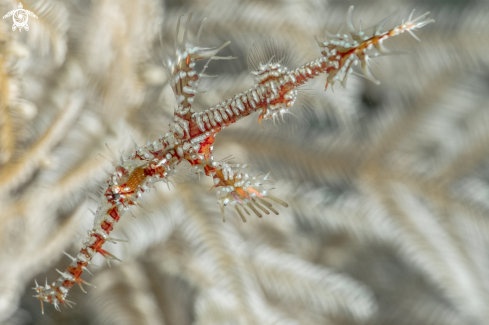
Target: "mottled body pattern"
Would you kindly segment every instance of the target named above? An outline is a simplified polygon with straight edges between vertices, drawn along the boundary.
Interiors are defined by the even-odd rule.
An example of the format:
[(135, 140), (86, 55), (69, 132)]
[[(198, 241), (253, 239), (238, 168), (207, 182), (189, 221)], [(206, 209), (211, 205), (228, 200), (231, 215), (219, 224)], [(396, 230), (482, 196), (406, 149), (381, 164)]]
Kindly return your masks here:
[[(224, 210), (226, 206), (234, 206), (242, 220), (246, 222), (245, 214), (250, 215), (250, 211), (259, 217), (270, 212), (279, 213), (272, 207), (272, 202), (288, 207), (285, 202), (271, 195), (265, 186), (272, 183), (266, 175), (250, 176), (245, 170), (250, 166), (213, 161), (213, 145), (216, 135), (224, 128), (255, 112), (259, 112), (259, 120), (276, 119), (286, 113), (296, 103), (298, 87), (324, 73), (327, 78), (326, 87), (338, 81), (345, 85), (348, 74), (352, 72), (355, 64), (360, 63), (365, 76), (376, 82), (368, 69), (369, 51), (375, 48), (376, 54), (389, 52), (381, 45), (383, 41), (406, 31), (410, 32), (433, 21), (424, 19), (428, 13), (414, 19), (410, 16), (407, 22), (382, 33), (385, 20), (373, 27), (373, 35), (367, 37), (364, 32), (356, 30), (352, 22), (353, 6), (347, 14), (347, 27), (350, 35), (331, 35), (328, 41), (318, 41), (322, 56), (295, 69), (288, 71), (277, 58), (264, 58), (251, 72), (256, 85), (251, 88), (202, 112), (193, 111), (192, 106), (199, 84), (210, 61), (231, 58), (215, 56), (229, 42), (218, 48), (199, 48), (198, 43), (205, 21), (203, 21), (197, 34), (192, 43), (188, 39), (189, 15), (181, 44), (177, 39), (181, 20), (177, 25), (174, 57), (168, 59), (167, 66), (170, 72), (170, 83), (178, 104), (168, 133), (143, 148), (136, 145), (136, 151), (127, 157), (122, 156), (108, 182), (100, 204), (95, 214), (94, 226), (76, 257), (68, 255), (73, 261), (55, 282), (41, 286), (36, 283), (36, 297), (42, 301), (52, 303), (58, 310), (60, 304), (70, 305), (70, 301), (66, 299), (69, 289), (75, 284), (88, 284), (80, 277), (96, 253), (103, 255), (109, 263), (117, 258), (102, 248), (106, 241), (115, 242), (119, 240), (109, 236), (124, 211), (138, 204), (138, 199), (158, 181), (169, 182), (179, 163), (186, 160), (192, 165), (196, 173), (202, 173), (213, 178), (224, 221)], [(202, 72), (196, 73), (195, 64), (199, 60), (208, 60)]]

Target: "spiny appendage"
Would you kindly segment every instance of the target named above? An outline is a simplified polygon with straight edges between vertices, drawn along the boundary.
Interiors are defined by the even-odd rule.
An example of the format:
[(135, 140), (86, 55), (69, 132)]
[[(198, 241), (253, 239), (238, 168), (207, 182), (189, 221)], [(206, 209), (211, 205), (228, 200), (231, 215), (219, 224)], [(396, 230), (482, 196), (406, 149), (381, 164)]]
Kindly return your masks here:
[[(353, 65), (357, 65), (360, 61), (364, 77), (379, 85), (379, 82), (372, 74), (369, 68), (369, 61), (371, 55), (375, 57), (381, 55), (395, 54), (400, 52), (387, 50), (383, 45), (383, 41), (391, 37), (398, 35), (407, 31), (416, 39), (420, 40), (414, 35), (413, 31), (435, 21), (432, 19), (424, 19), (429, 15), (429, 11), (413, 20), (414, 9), (411, 13), (407, 22), (401, 24), (392, 29), (386, 31), (382, 31), (385, 25), (391, 16), (388, 17), (372, 27), (362, 31), (361, 27), (357, 30), (353, 22), (353, 6), (351, 6), (347, 14), (346, 25), (349, 34), (340, 34), (332, 35), (326, 31), (326, 36), (330, 39), (323, 41), (317, 40), (322, 54), (329, 62), (332, 68), (328, 69), (326, 87), (331, 83), (333, 85), (336, 81), (340, 81), (345, 87), (348, 74), (353, 72)], [(369, 55), (368, 51), (372, 50), (375, 46), (377, 52)], [(365, 32), (372, 29), (372, 36), (365, 35)]]
[(46, 286), (38, 286), (37, 281), (34, 289), (37, 294), (35, 297), (41, 300), (42, 312), (44, 313), (42, 301), (54, 304), (55, 308), (60, 312), (59, 304), (71, 306), (71, 302), (66, 299), (69, 290), (76, 282), (83, 292), (87, 292), (82, 288), (82, 283), (92, 285), (80, 278), (84, 270), (88, 271), (87, 266), (96, 254), (99, 253), (105, 257), (110, 265), (110, 260), (120, 260), (102, 248), (103, 245), (106, 241), (115, 242), (120, 240), (108, 236), (113, 228), (113, 224), (120, 219), (120, 211), (117, 206), (113, 206), (107, 200), (103, 209), (103, 213), (100, 213), (101, 209), (95, 214), (95, 219), (94, 228), (88, 232), (88, 239), (83, 242), (82, 248), (75, 258), (65, 252), (65, 254), (73, 260), (69, 267), (63, 272), (57, 270), (61, 276), (49, 286), (46, 279)]
[[(259, 122), (263, 119), (276, 118), (279, 113), (284, 114), (296, 101), (298, 93), (296, 87), (284, 88), (283, 83), (290, 78), (287, 76), (280, 78), (277, 81), (271, 80), (264, 84), (259, 84), (254, 87), (210, 108), (202, 112), (192, 114), (190, 132), (193, 138), (192, 140), (202, 137), (208, 132), (215, 133), (245, 117), (257, 111), (261, 112)], [(198, 127), (192, 129), (192, 124)]]
[(248, 54), (247, 60), (249, 72), (254, 81), (255, 85), (264, 84), (268, 81), (277, 79), (283, 76), (289, 71), (294, 69), (298, 66), (297, 61), (297, 56), (293, 48), (287, 42), (278, 40), (271, 37), (267, 37), (254, 42)]
[(411, 14), (408, 21), (388, 31), (382, 32), (386, 19), (373, 27), (373, 36), (366, 36), (364, 31), (355, 29), (352, 19), (353, 13), (353, 7), (351, 7), (347, 16), (347, 25), (350, 35), (329, 35), (330, 41), (318, 41), (323, 56), (290, 71), (284, 62), (288, 60), (287, 51), (276, 51), (277, 46), (271, 42), (253, 47), (248, 58), (250, 72), (255, 82), (254, 87), (200, 113), (192, 113), (191, 124), (198, 126), (197, 132), (191, 132), (193, 137), (209, 131), (213, 133), (256, 111), (260, 111), (259, 122), (268, 119), (278, 120), (278, 117), (290, 112), (290, 108), (298, 101), (298, 87), (326, 72), (327, 78), (326, 87), (331, 83), (341, 80), (343, 86), (346, 86), (348, 74), (353, 72), (353, 66), (360, 62), (365, 77), (378, 84), (379, 83), (372, 75), (369, 69), (369, 62), (370, 56), (368, 52), (374, 48), (379, 52), (372, 55), (396, 53), (387, 50), (382, 44), (385, 39), (402, 33), (420, 28), (434, 21), (426, 18), (429, 12), (413, 20)]
[(76, 257), (71, 257), (72, 262), (65, 272), (57, 271), (62, 275), (50, 285), (40, 286), (36, 283), (36, 297), (43, 302), (53, 303), (59, 311), (59, 305), (71, 305), (67, 298), (68, 290), (76, 283), (82, 287), (81, 275), (97, 252), (105, 257), (109, 265), (111, 260), (119, 260), (101, 247), (107, 241), (115, 242), (121, 241), (108, 236), (123, 212), (133, 205), (139, 205), (138, 199), (158, 181), (170, 183), (170, 177), (177, 173), (177, 165), (184, 159), (189, 161), (196, 173), (202, 172), (214, 178), (214, 185), (218, 190), (218, 203), (224, 213), (224, 206), (234, 205), (241, 218), (245, 221), (243, 210), (249, 214), (248, 208), (259, 217), (272, 211), (278, 213), (267, 200), (272, 200), (286, 207), (286, 203), (270, 194), (264, 186), (271, 184), (268, 175), (251, 177), (243, 170), (248, 167), (222, 162), (215, 162), (212, 155), (214, 139), (219, 131), (242, 118), (256, 111), (261, 111), (260, 119), (276, 118), (277, 114), (283, 114), (297, 100), (297, 88), (322, 73), (328, 74), (328, 82), (339, 80), (342, 74), (350, 71), (352, 63), (356, 60), (362, 61), (362, 66), (368, 66), (368, 55), (364, 52), (375, 46), (381, 53), (385, 51), (381, 42), (389, 37), (424, 26), (433, 20), (423, 20), (427, 14), (412, 20), (386, 32), (381, 32), (384, 21), (374, 27), (374, 37), (362, 36), (362, 31), (356, 31), (351, 21), (352, 7), (348, 14), (347, 24), (353, 40), (352, 44), (346, 43), (347, 36), (335, 35), (330, 42), (320, 42), (323, 56), (291, 71), (282, 68), (281, 63), (269, 57), (254, 69), (256, 78), (254, 87), (200, 113), (192, 112), (191, 105), (202, 73), (197, 75), (194, 69), (196, 59), (220, 59), (214, 55), (227, 43), (217, 49), (201, 48), (196, 45), (201, 33), (204, 22), (193, 42), (189, 42), (187, 36), (190, 17), (187, 22), (182, 43), (175, 42), (176, 59), (168, 61), (172, 79), (171, 83), (178, 103), (174, 122), (170, 124), (170, 132), (144, 147), (136, 146), (135, 152), (126, 158), (121, 154), (120, 163), (115, 164), (115, 171), (107, 182), (107, 188), (101, 195), (101, 202), (95, 214), (94, 226)]
[[(181, 44), (175, 38), (175, 57), (167, 59), (167, 65), (170, 72), (170, 82), (179, 107), (175, 110), (174, 119), (170, 126), (170, 131), (174, 133), (176, 138), (183, 140), (193, 139), (204, 136), (205, 132), (217, 133), (221, 129), (258, 110), (262, 110), (259, 120), (271, 118), (276, 118), (278, 114), (282, 114), (296, 102), (297, 92), (295, 88), (284, 91), (278, 89), (279, 83), (288, 80), (286, 65), (288, 52), (277, 53), (276, 59), (268, 60), (268, 65), (263, 67), (266, 71), (270, 65), (274, 70), (265, 81), (261, 75), (260, 82), (256, 82), (254, 87), (214, 106), (203, 112), (195, 112), (191, 107), (197, 93), (197, 89), (202, 77), (207, 77), (204, 73), (210, 61), (220, 59), (233, 59), (233, 57), (219, 57), (215, 55), (230, 42), (227, 42), (219, 48), (203, 48), (196, 45), (201, 33), (205, 20), (201, 24), (198, 34), (192, 42), (188, 42), (188, 26), (191, 18), (189, 14)], [(196, 60), (208, 59), (202, 72), (198, 73), (194, 70)], [(180, 18), (177, 25), (177, 36), (179, 30)]]
[[(191, 18), (189, 14), (181, 45), (176, 39), (175, 44), (176, 59), (168, 60), (172, 79), (171, 83), (180, 108), (175, 112), (174, 122), (169, 126), (175, 137), (174, 145), (176, 157), (188, 160), (196, 173), (203, 173), (214, 178), (216, 187), (223, 191), (230, 190), (227, 199), (223, 198), (217, 201), (222, 203), (222, 209), (228, 204), (248, 205), (251, 210), (261, 217), (261, 213), (254, 206), (268, 214), (268, 209), (276, 213), (271, 204), (263, 199), (265, 198), (274, 199), (286, 206), (287, 204), (269, 194), (262, 188), (258, 179), (253, 179), (253, 183), (246, 185), (243, 180), (249, 181), (248, 175), (236, 170), (237, 166), (231, 167), (225, 163), (215, 163), (213, 157), (213, 145), (215, 137), (220, 130), (259, 109), (274, 104), (270, 102), (276, 97), (280, 96), (272, 79), (258, 83), (253, 88), (213, 107), (201, 113), (196, 113), (190, 108), (195, 96), (200, 77), (205, 76), (204, 73), (210, 61), (214, 59), (229, 59), (233, 57), (215, 57), (216, 53), (230, 42), (216, 49), (200, 48), (196, 46), (196, 42), (199, 38), (205, 21), (202, 23), (198, 33), (192, 44), (187, 39), (188, 26)], [(209, 59), (200, 75), (194, 72), (195, 60)], [(244, 221), (245, 220), (240, 208), (237, 209)], [(180, 23), (180, 19), (177, 25), (177, 38)], [(280, 75), (287, 71), (280, 69)], [(270, 182), (265, 179), (260, 180), (264, 183)], [(259, 200), (265, 202), (260, 205)], [(281, 94), (286, 97), (290, 94)], [(288, 100), (293, 102), (293, 97)]]
[[(192, 14), (189, 14), (185, 27), (182, 42), (177, 41), (180, 27), (180, 20), (183, 15), (178, 19), (175, 38), (175, 56), (172, 58), (168, 58), (166, 64), (170, 74), (170, 83), (176, 98), (178, 107), (175, 110), (175, 118), (174, 122), (175, 129), (170, 131), (178, 133), (180, 137), (184, 137), (184, 132), (189, 132), (189, 114), (192, 113), (191, 106), (198, 91), (198, 87), (202, 77), (206, 77), (205, 72), (208, 65), (211, 60), (233, 59), (233, 57), (220, 57), (215, 55), (231, 42), (227, 42), (218, 48), (213, 48), (199, 47), (198, 44), (206, 19), (202, 21), (198, 32), (193, 41), (189, 41), (188, 34)], [(196, 61), (204, 59), (208, 60), (201, 73), (197, 73), (195, 70)]]
[(259, 124), (263, 127), (261, 123), (262, 120), (273, 119), (274, 124), (280, 115), (283, 121), (283, 116), (288, 113), (297, 101), (298, 95), (298, 89), (294, 88), (285, 90), (280, 86), (290, 79), (289, 71), (296, 69), (296, 55), (293, 49), (288, 43), (270, 38), (265, 38), (254, 43), (248, 55), (248, 68), (256, 86), (262, 86), (266, 89), (270, 89), (271, 91), (266, 105), (263, 106), (261, 113), (258, 119)]
[[(296, 78), (293, 73), (289, 72), (286, 66), (282, 65), (282, 61), (287, 58), (287, 53), (283, 52), (271, 57), (265, 58), (266, 61), (261, 61), (263, 55), (250, 64), (250, 70), (255, 80), (255, 86), (250, 89), (245, 91), (202, 112), (196, 113), (192, 113), (191, 118), (190, 134), (195, 140), (198, 136), (203, 137), (206, 132), (215, 133), (244, 117), (249, 115), (256, 111), (260, 112), (259, 122), (268, 119), (277, 119), (279, 115), (286, 114), (291, 107), (297, 102), (298, 94), (297, 88), (299, 85)], [(297, 83), (287, 85), (285, 83)], [(196, 128), (192, 127), (194, 124)]]
[(36, 281), (36, 287), (32, 288), (38, 293), (34, 297), (41, 299), (42, 310), (44, 314), (43, 302), (52, 303), (58, 311), (60, 305), (66, 305), (71, 306), (72, 302), (66, 299), (69, 289), (77, 282), (84, 293), (83, 284), (92, 285), (81, 279), (82, 272), (86, 271), (91, 274), (87, 267), (90, 262), (97, 253), (105, 257), (109, 266), (111, 261), (116, 260), (120, 261), (117, 257), (102, 248), (106, 241), (114, 243), (125, 240), (109, 237), (115, 223), (119, 221), (121, 216), (130, 206), (139, 205), (138, 200), (144, 192), (149, 191), (155, 182), (159, 181), (170, 182), (169, 177), (175, 174), (177, 164), (180, 160), (172, 146), (175, 140), (173, 134), (167, 134), (164, 138), (160, 137), (158, 141), (152, 143), (148, 142), (146, 147), (140, 147), (136, 145), (136, 151), (128, 157), (120, 156), (120, 163), (115, 163), (115, 171), (107, 182), (107, 188), (101, 195), (101, 203), (94, 214), (95, 218), (93, 228), (88, 232), (88, 236), (76, 257), (65, 254), (73, 260), (70, 266), (63, 272), (57, 270), (61, 276), (50, 285), (46, 282), (46, 286), (39, 286)]
[(285, 207), (288, 207), (288, 204), (270, 194), (268, 190), (264, 188), (264, 185), (274, 185), (273, 181), (268, 179), (269, 173), (264, 176), (260, 174), (251, 177), (245, 170), (251, 166), (249, 165), (232, 164), (225, 162), (213, 162), (214, 169), (211, 173), (214, 182), (214, 186), (218, 188), (217, 193), (218, 198), (217, 202), (220, 206), (224, 223), (225, 221), (224, 208), (229, 205), (235, 206), (243, 222), (247, 222), (242, 210), (244, 210), (249, 216), (250, 214), (247, 207), (257, 216), (261, 219), (262, 215), (259, 210), (268, 215), (270, 210), (277, 215), (279, 214), (266, 199), (276, 202)]
[[(47, 282), (45, 286), (39, 286), (36, 281), (36, 287), (33, 288), (37, 294), (33, 296), (41, 300), (42, 312), (44, 314), (43, 301), (54, 304), (55, 308), (60, 311), (59, 305), (67, 305), (71, 307), (72, 302), (66, 299), (69, 289), (76, 283), (80, 286), (81, 290), (86, 293), (81, 283), (92, 286), (94, 286), (80, 278), (84, 270), (91, 274), (87, 267), (90, 262), (97, 252), (105, 257), (110, 266), (110, 260), (118, 260), (120, 259), (101, 248), (107, 240), (114, 243), (121, 240), (114, 238), (108, 236), (113, 227), (113, 223), (117, 222), (120, 218), (119, 209), (114, 206), (103, 214), (97, 214), (95, 223), (96, 225), (92, 230), (88, 232), (88, 239), (83, 242), (83, 247), (75, 257), (65, 253), (72, 261), (70, 265), (64, 272), (57, 270), (61, 276), (49, 286)], [(101, 217), (105, 215), (103, 219)]]

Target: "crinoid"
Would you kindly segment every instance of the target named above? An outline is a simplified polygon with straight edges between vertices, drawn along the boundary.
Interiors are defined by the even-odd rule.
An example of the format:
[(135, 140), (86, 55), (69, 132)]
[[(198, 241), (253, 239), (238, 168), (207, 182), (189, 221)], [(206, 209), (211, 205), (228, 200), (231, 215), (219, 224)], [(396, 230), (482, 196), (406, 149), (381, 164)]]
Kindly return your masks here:
[[(180, 18), (177, 25), (174, 56), (167, 61), (167, 67), (170, 73), (170, 83), (177, 101), (170, 132), (144, 147), (135, 144), (135, 151), (129, 156), (122, 155), (114, 165), (115, 170), (108, 181), (96, 211), (94, 225), (76, 257), (69, 256), (73, 263), (64, 271), (57, 271), (62, 275), (54, 282), (41, 287), (36, 283), (36, 297), (43, 302), (52, 303), (59, 311), (59, 305), (71, 305), (66, 298), (69, 290), (76, 282), (81, 288), (84, 282), (80, 277), (94, 256), (99, 252), (108, 262), (119, 259), (102, 248), (105, 243), (119, 241), (109, 235), (128, 207), (138, 205), (139, 198), (159, 181), (169, 183), (181, 161), (188, 161), (196, 173), (202, 173), (212, 178), (218, 197), (218, 202), (224, 219), (225, 207), (231, 206), (235, 208), (243, 221), (252, 213), (259, 217), (271, 212), (278, 214), (272, 203), (288, 206), (285, 202), (271, 194), (269, 173), (264, 176), (260, 174), (254, 176), (248, 172), (249, 165), (215, 161), (213, 155), (213, 144), (219, 132), (255, 112), (259, 113), (259, 122), (270, 119), (275, 120), (287, 113), (296, 104), (298, 93), (297, 88), (324, 73), (327, 79), (326, 86), (340, 81), (345, 87), (348, 74), (352, 72), (355, 64), (360, 63), (366, 77), (374, 81), (369, 69), (369, 58), (374, 52), (386, 53), (383, 43), (386, 39), (405, 32), (411, 32), (433, 21), (426, 18), (428, 13), (413, 19), (411, 15), (408, 20), (392, 29), (383, 32), (384, 21), (373, 27), (373, 33), (369, 34), (355, 28), (352, 20), (353, 6), (347, 16), (348, 34), (330, 35), (330, 39), (318, 42), (322, 56), (291, 70), (284, 68), (283, 58), (274, 54), (255, 57), (251, 72), (255, 83), (253, 87), (198, 113), (191, 107), (210, 61), (233, 58), (216, 56), (229, 42), (224, 43), (220, 48), (208, 48), (199, 46), (199, 39), (205, 23), (205, 18), (196, 36), (191, 42), (188, 37), (191, 14), (187, 20), (182, 41), (178, 41)], [(200, 60), (206, 60), (204, 67), (200, 73), (196, 71), (196, 62)]]

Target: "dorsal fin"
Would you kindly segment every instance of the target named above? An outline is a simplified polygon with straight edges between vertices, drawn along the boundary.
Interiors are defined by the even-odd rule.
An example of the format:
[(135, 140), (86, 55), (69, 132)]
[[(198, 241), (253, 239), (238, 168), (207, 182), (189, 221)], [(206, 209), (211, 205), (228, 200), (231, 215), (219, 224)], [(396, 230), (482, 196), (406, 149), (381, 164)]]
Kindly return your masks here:
[(192, 15), (189, 13), (183, 34), (183, 38), (180, 43), (178, 39), (181, 19), (183, 15), (178, 18), (176, 29), (176, 34), (174, 42), (175, 53), (172, 57), (168, 57), (166, 63), (170, 76), (170, 84), (175, 95), (178, 106), (175, 111), (176, 114), (187, 119), (192, 104), (198, 91), (199, 84), (203, 76), (195, 71), (195, 67), (196, 61), (203, 60), (208, 60), (202, 72), (204, 74), (210, 60), (234, 59), (234, 57), (221, 57), (216, 55), (219, 51), (230, 43), (229, 41), (218, 48), (213, 48), (201, 47), (197, 45), (200, 39), (201, 33), (207, 19), (204, 19), (201, 24), (198, 33), (191, 42), (188, 38), (188, 31)]
[(270, 37), (267, 37), (260, 39), (253, 44), (248, 55), (248, 69), (256, 84), (263, 83), (272, 79), (279, 78), (275, 75), (280, 75), (297, 67), (297, 56), (291, 46), (286, 42)]
[[(256, 85), (270, 86), (273, 80), (276, 84), (280, 84), (279, 80), (291, 71), (295, 70), (299, 65), (299, 61), (295, 51), (289, 43), (270, 37), (264, 37), (255, 42), (252, 46), (248, 55), (248, 69)], [(259, 118), (259, 123), (263, 126), (261, 121), (270, 120), (274, 125), (284, 123), (290, 126), (280, 130), (288, 130), (281, 135), (288, 135), (292, 131), (299, 128), (307, 119), (307, 112), (312, 106), (310, 102), (309, 94), (300, 87), (291, 92), (287, 93), (283, 98), (288, 100), (283, 102), (272, 101), (263, 111)], [(282, 98), (278, 93), (276, 98)]]

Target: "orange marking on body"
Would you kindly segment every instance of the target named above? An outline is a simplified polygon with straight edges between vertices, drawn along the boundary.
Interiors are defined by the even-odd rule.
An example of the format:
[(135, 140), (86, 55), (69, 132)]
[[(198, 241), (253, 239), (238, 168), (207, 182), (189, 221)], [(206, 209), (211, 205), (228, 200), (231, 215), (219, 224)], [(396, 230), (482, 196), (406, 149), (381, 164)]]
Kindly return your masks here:
[(211, 173), (211, 172), (215, 170), (215, 167), (209, 166), (210, 165), (205, 165), (204, 167), (204, 171), (206, 175), (210, 175)]
[(113, 225), (112, 224), (105, 221), (104, 220), (101, 224), (101, 228), (108, 233), (113, 229)]
[(250, 186), (250, 187), (247, 188), (248, 191), (253, 193), (262, 198), (263, 198), (263, 195), (262, 195), (255, 189)]
[(56, 291), (56, 297), (64, 306), (65, 304), (65, 300), (64, 302), (63, 294), (60, 289), (60, 288), (56, 286), (51, 288)]
[(68, 289), (70, 289), (74, 284), (74, 282), (69, 280), (65, 280), (62, 284), (62, 286)]
[(125, 186), (130, 188), (129, 192), (134, 192), (146, 177), (143, 167), (139, 167), (135, 169), (134, 170), (129, 177), (129, 178)]
[(105, 242), (105, 240), (103, 238), (99, 237), (97, 237), (97, 239), (95, 243), (90, 246), (91, 249), (95, 251), (99, 251)]
[[(200, 145), (199, 153), (203, 154), (204, 158), (205, 161), (209, 161), (211, 157), (212, 153), (211, 147), (214, 142), (214, 136), (213, 134), (206, 138), (205, 138), (203, 142), (201, 142), (201, 147)], [(207, 168), (207, 170), (206, 167), (204, 169), (207, 176), (211, 176), (210, 172), (215, 170), (213, 169), (215, 168)]]
[(80, 254), (81, 252), (87, 259), (91, 259), (91, 257), (89, 253), (88, 253), (86, 249), (84, 249), (84, 248), (80, 250)]
[(242, 188), (238, 187), (237, 186), (236, 190), (238, 193), (238, 194), (244, 198), (250, 199), (250, 197)]
[(81, 267), (85, 265), (76, 264), (78, 265), (76, 267), (70, 266), (67, 268), (67, 272), (68, 272), (74, 276), (76, 278), (80, 277), (83, 271), (82, 271)]
[(189, 66), (190, 56), (189, 54), (186, 59), (186, 65)]
[(263, 116), (263, 114), (260, 114), (258, 120), (258, 122), (262, 129), (263, 128), (264, 130), (264, 128), (261, 122), (262, 122)]
[(223, 175), (222, 170), (217, 170), (213, 167), (211, 167), (213, 171), (215, 171), (217, 177), (220, 181), (219, 183), (215, 185), (215, 187), (232, 185), (233, 187), (234, 185), (234, 180), (225, 180)]
[(116, 207), (112, 207), (114, 208), (109, 209), (107, 213), (109, 215), (116, 221), (119, 221), (120, 217), (120, 216)]
[(201, 141), (201, 146), (199, 150), (199, 153), (203, 153), (204, 155), (212, 153), (210, 148), (214, 142), (214, 136), (212, 135), (208, 137), (202, 142)]

